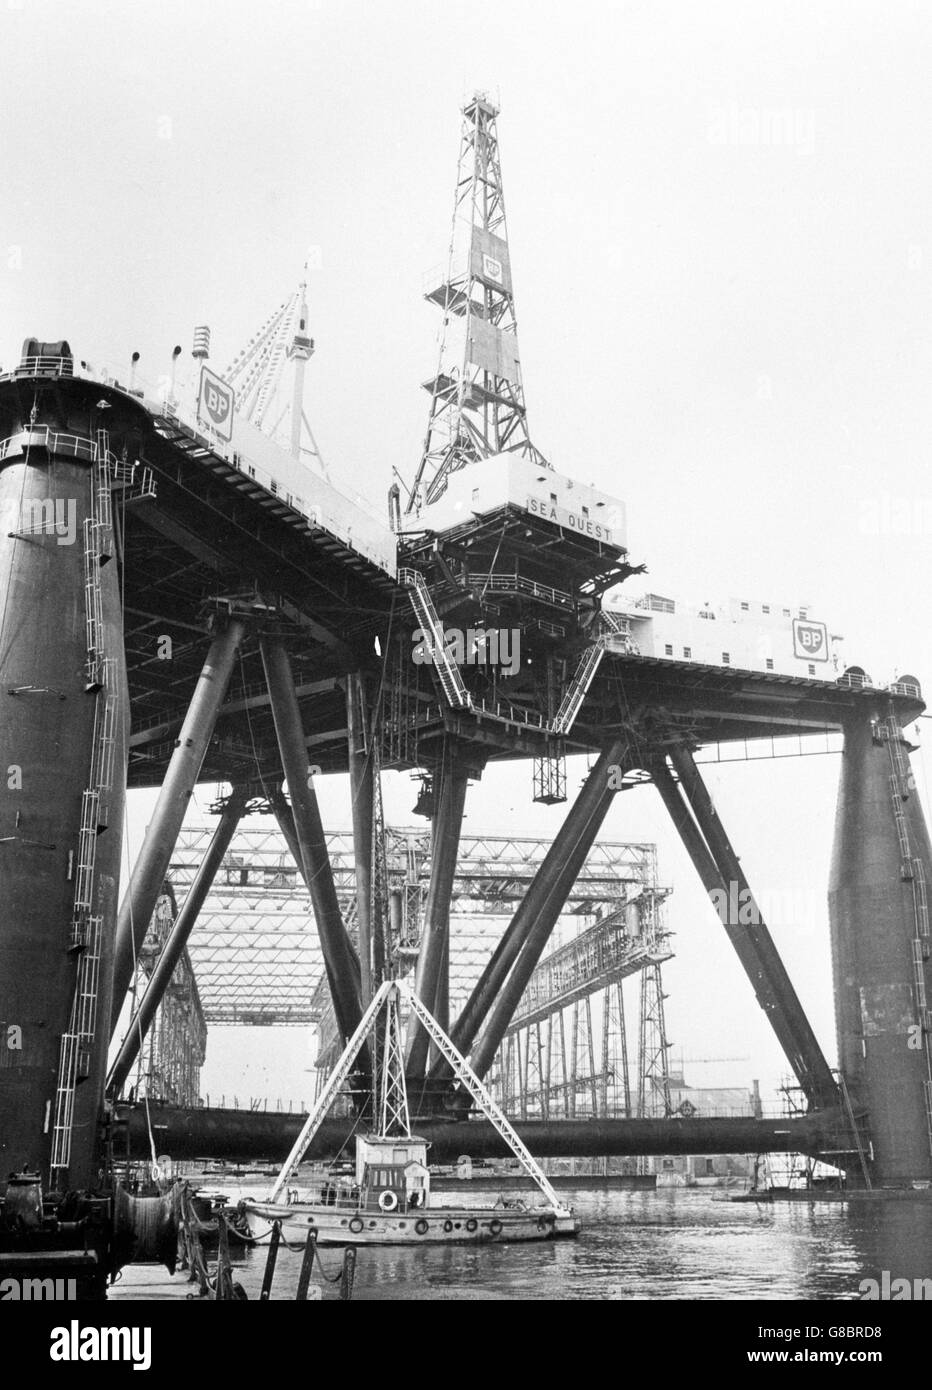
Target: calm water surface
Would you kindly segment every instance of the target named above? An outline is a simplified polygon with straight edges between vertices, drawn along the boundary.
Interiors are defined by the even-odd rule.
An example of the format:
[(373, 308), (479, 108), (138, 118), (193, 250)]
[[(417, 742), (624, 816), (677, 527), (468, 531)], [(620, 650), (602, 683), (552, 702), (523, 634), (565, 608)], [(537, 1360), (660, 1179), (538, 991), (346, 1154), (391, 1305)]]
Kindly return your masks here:
[[(650, 1299), (857, 1300), (860, 1281), (889, 1269), (893, 1278), (932, 1278), (932, 1199), (843, 1204), (738, 1204), (714, 1201), (708, 1191), (672, 1189), (652, 1193), (612, 1191), (561, 1192), (561, 1197), (573, 1205), (584, 1227), (578, 1240), (513, 1246), (361, 1249), (358, 1253), (355, 1300), (595, 1300)], [(280, 1250), (272, 1299), (293, 1299), (301, 1257), (284, 1249)], [(265, 1263), (265, 1248), (249, 1251), (236, 1275), (253, 1298), (257, 1297)], [(342, 1255), (336, 1249), (323, 1249), (320, 1255), (327, 1272), (337, 1272)], [(324, 1289), (324, 1298), (336, 1297), (335, 1285)]]

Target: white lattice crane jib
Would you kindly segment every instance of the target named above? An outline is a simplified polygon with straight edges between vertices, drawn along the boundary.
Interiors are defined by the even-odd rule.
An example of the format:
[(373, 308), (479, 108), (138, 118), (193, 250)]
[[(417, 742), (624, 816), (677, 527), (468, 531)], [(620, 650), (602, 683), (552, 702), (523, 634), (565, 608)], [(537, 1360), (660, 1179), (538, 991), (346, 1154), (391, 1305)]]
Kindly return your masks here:
[(329, 481), (329, 475), (311, 428), (305, 407), (306, 365), (315, 351), (314, 339), (310, 336), (306, 264), (301, 282), (289, 298), (276, 309), (228, 366), (223, 378), (236, 394), (236, 413), (276, 441), (294, 457), (310, 463)]

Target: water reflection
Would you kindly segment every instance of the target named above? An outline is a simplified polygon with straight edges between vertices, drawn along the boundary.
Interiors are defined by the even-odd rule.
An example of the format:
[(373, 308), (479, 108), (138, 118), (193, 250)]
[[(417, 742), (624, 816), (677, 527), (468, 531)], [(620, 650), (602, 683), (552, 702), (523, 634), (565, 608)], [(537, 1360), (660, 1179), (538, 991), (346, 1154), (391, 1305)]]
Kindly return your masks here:
[[(841, 1206), (824, 1204), (737, 1204), (714, 1201), (708, 1192), (676, 1189), (655, 1193), (582, 1191), (567, 1195), (584, 1225), (577, 1241), (508, 1246), (360, 1249), (355, 1298), (373, 1300), (522, 1300), (727, 1299), (776, 1300), (857, 1300), (862, 1279), (880, 1279), (883, 1271), (910, 1279), (932, 1277), (932, 1200), (898, 1200)], [(293, 1298), (301, 1256), (284, 1250), (279, 1255), (273, 1298)], [(238, 1276), (253, 1298), (257, 1296), (265, 1261), (264, 1249), (250, 1252)], [(320, 1255), (331, 1274), (339, 1268), (340, 1252), (326, 1249)], [(335, 1297), (336, 1286), (327, 1286), (323, 1297)]]

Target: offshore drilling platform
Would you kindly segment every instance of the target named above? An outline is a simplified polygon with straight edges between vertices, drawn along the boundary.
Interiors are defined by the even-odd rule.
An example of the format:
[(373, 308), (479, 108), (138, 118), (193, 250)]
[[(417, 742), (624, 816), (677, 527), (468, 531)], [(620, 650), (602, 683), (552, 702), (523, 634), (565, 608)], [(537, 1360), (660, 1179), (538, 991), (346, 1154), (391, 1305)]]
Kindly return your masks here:
[[(138, 384), (135, 360), (123, 379), (90, 370), (65, 343), (26, 342), (21, 362), (0, 378), (0, 1270), (76, 1273), (83, 1296), (99, 1296), (122, 1261), (159, 1247), (150, 1208), (113, 1184), (114, 1140), (144, 1123), (120, 1095), (245, 813), (273, 814), (311, 901), (337, 1044), (347, 1041), (384, 978), (409, 968), (417, 994), (484, 1078), (522, 1015), (522, 1003), (618, 791), (652, 782), (676, 827), (805, 1098), (806, 1113), (776, 1125), (764, 1120), (534, 1120), (522, 1133), (539, 1155), (759, 1151), (792, 1145), (845, 1170), (850, 1184), (897, 1188), (932, 1180), (932, 1027), (927, 890), (932, 854), (903, 731), (925, 708), (914, 678), (875, 688), (863, 669), (833, 667), (829, 631), (806, 610), (770, 613), (772, 640), (750, 641), (740, 613), (683, 612), (668, 598), (628, 598), (633, 574), (623, 501), (556, 472), (530, 440), (522, 384), (494, 105), (478, 94), (465, 107), (449, 266), (426, 293), (445, 320), (423, 454), (410, 484), (395, 470), (386, 525), (330, 482), (303, 410), (303, 377), (313, 349), (303, 285), (220, 375), (211, 369), (207, 331), (195, 335), (196, 407), (186, 410), (173, 377), (161, 396)], [(835, 1071), (811, 1028), (694, 757), (703, 745), (840, 733), (844, 744), (829, 898), (839, 1067)], [(588, 753), (593, 765), (466, 998), (450, 1010), (450, 917), (468, 788), (493, 761), (530, 764), (536, 801), (567, 802), (566, 756)], [(416, 1017), (409, 1021), (405, 1060), (409, 1094), (435, 1157), (499, 1151)], [(385, 769), (420, 773), (431, 827), (428, 879), (416, 949), (405, 946), (403, 895), (388, 873), (380, 778)], [(131, 1024), (118, 1027), (196, 785), (227, 784), (214, 832), (166, 929)], [(163, 1143), (175, 1154), (283, 1152), (295, 1132), (288, 1118), (179, 1107), (162, 1111)], [(354, 904), (351, 934), (315, 792), (315, 778), (339, 771), (351, 777)], [(122, 896), (119, 889), (127, 791), (158, 788), (158, 802)], [(321, 1154), (343, 1139), (324, 1124), (316, 1141)]]

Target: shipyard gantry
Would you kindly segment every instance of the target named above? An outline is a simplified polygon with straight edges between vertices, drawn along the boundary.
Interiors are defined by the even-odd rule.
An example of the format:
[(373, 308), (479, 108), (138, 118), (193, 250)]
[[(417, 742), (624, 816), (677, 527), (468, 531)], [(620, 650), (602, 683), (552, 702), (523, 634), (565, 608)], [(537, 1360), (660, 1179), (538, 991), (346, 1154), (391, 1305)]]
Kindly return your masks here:
[[(915, 679), (875, 687), (862, 668), (835, 669), (828, 630), (806, 610), (782, 613), (787, 655), (663, 635), (677, 616), (672, 600), (618, 601), (644, 563), (631, 555), (623, 501), (555, 470), (530, 439), (521, 371), (494, 105), (478, 96), (466, 104), (449, 264), (427, 291), (445, 321), (426, 438), (416, 469), (395, 468), (385, 522), (330, 481), (308, 427), (300, 390), (312, 348), (304, 288), (284, 304), (222, 377), (211, 369), (204, 330), (195, 339), (195, 405), (184, 404), (180, 382), (158, 395), (136, 372), (93, 373), (65, 343), (27, 341), (21, 361), (0, 375), (0, 902), (0, 1155), (11, 1178), (0, 1219), (0, 1261), (69, 1259), (95, 1289), (113, 1267), (111, 1161), (115, 1134), (141, 1121), (119, 1101), (140, 1043), (191, 958), (197, 975), (186, 996), (189, 1062), (201, 1046), (200, 989), (214, 1017), (249, 1014), (250, 956), (232, 976), (237, 913), (260, 912), (271, 891), (312, 929), (319, 977), (283, 947), (280, 992), (260, 1004), (304, 1020), (331, 1008), (334, 1044), (348, 1040), (387, 977), (403, 973), (480, 1080), (494, 1078), (527, 1117), (523, 1137), (538, 1154), (762, 1151), (777, 1141), (767, 1122), (649, 1114), (618, 1054), (622, 978), (654, 975), (640, 1017), (649, 1074), (662, 1074), (662, 930), (618, 902), (554, 952), (553, 929), (583, 885), (614, 797), (652, 784), (683, 841), (809, 1108), (782, 1128), (802, 1152), (827, 1155), (853, 1179), (893, 1186), (932, 1178), (932, 1031), (928, 897), (932, 853), (903, 732), (925, 708)], [(836, 734), (844, 739), (830, 899), (839, 1071), (813, 1033), (695, 757), (703, 745)], [(534, 800), (568, 807), (554, 839), (514, 866), (509, 897), (462, 829), (471, 784), (497, 762), (514, 763)], [(406, 1022), (405, 1072), (419, 1127), (441, 1153), (498, 1151), (416, 1008)], [(184, 1104), (194, 1080), (152, 1040), (180, 1103), (162, 1113), (165, 1143), (203, 1155), (287, 1148), (288, 1117), (208, 1115)], [(450, 921), (458, 898), (494, 886), (507, 921), (460, 991)], [(381, 773), (404, 769), (421, 776), (430, 853), (383, 823)], [(157, 802), (125, 889), (119, 888), (127, 790), (158, 788)], [(322, 823), (315, 783), (330, 773), (349, 773), (353, 827), (338, 834)], [(274, 884), (249, 878), (267, 854), (239, 824), (257, 810), (275, 818)], [(213, 831), (184, 829), (195, 786), (223, 784)], [(157, 958), (147, 936), (168, 882), (178, 897)], [(582, 789), (569, 786), (566, 757), (588, 757)], [(138, 1008), (124, 1032), (117, 1027), (133, 982)], [(352, 1095), (362, 1095), (369, 1052), (361, 1048)], [(718, 614), (703, 608), (692, 627), (710, 633)], [(223, 949), (201, 968), (197, 954), (220, 936)], [(581, 1083), (597, 1119), (579, 1119)], [(339, 1145), (327, 1121), (314, 1143)]]

